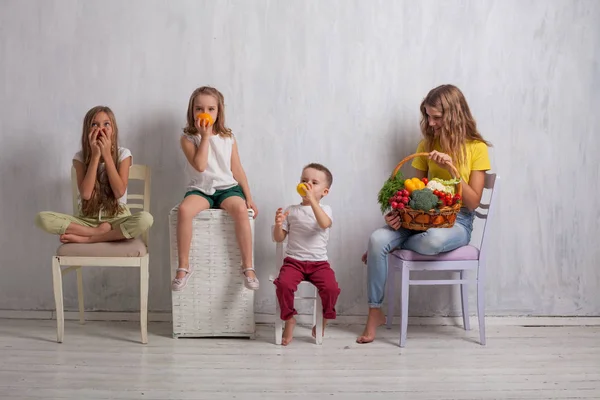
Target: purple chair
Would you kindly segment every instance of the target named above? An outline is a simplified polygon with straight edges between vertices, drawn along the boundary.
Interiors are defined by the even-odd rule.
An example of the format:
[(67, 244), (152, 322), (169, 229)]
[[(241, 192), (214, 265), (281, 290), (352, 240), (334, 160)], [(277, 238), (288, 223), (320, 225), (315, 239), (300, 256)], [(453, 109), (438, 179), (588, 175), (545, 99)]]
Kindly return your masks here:
[[(481, 345), (485, 345), (485, 333), (484, 290), (486, 257), (490, 243), (488, 230), (494, 209), (494, 202), (498, 194), (500, 178), (492, 173), (486, 173), (484, 187), (490, 190), (489, 204), (481, 204), (475, 213), (476, 217), (484, 220), (484, 226), (479, 249), (470, 245), (464, 246), (452, 251), (432, 256), (422, 255), (409, 250), (397, 250), (389, 254), (389, 262), (387, 284), (388, 309), (387, 316), (387, 328), (391, 327), (394, 314), (395, 277), (397, 273), (401, 273), (401, 328), (399, 346), (404, 347), (406, 342), (408, 319), (409, 285), (461, 285), (461, 298), (464, 329), (470, 330), (468, 306), (468, 283), (473, 282), (477, 283), (477, 308)], [(410, 280), (410, 271), (452, 271), (460, 274), (459, 279), (427, 280)], [(466, 272), (471, 270), (477, 272), (477, 278), (473, 281), (466, 279)], [(481, 211), (487, 209), (487, 214)]]

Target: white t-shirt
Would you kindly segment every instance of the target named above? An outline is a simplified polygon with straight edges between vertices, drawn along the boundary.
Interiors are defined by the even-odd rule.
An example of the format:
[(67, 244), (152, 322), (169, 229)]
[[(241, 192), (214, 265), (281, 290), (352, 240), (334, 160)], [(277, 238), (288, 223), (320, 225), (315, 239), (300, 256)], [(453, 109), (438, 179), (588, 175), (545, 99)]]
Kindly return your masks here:
[[(319, 226), (311, 206), (293, 205), (285, 210), (290, 212), (282, 225), (283, 230), (287, 231), (287, 237), (286, 256), (302, 261), (325, 261), (328, 259), (327, 254), (327, 246), (330, 228), (323, 229)], [(331, 206), (326, 205), (320, 205), (323, 210), (333, 222)]]
[[(123, 147), (119, 147), (118, 152), (118, 161), (119, 163), (129, 157), (133, 157), (129, 149)], [(84, 163), (83, 155), (83, 151), (79, 151), (74, 155), (73, 160), (80, 161), (78, 162)], [(99, 164), (97, 174), (106, 174), (105, 168), (105, 164), (103, 162)], [(119, 199), (119, 203), (125, 205), (127, 202), (127, 187), (123, 196)]]
[[(222, 137), (219, 135), (213, 135), (210, 139), (208, 153), (208, 159), (207, 166), (204, 172), (200, 172), (193, 167), (186, 159), (185, 171), (187, 184), (186, 191), (198, 190), (207, 195), (213, 195), (216, 190), (226, 190), (239, 184), (234, 178), (231, 168), (231, 160), (234, 141), (234, 137)], [(200, 144), (201, 138), (199, 135), (190, 135), (184, 134), (185, 138), (194, 144), (197, 149)]]

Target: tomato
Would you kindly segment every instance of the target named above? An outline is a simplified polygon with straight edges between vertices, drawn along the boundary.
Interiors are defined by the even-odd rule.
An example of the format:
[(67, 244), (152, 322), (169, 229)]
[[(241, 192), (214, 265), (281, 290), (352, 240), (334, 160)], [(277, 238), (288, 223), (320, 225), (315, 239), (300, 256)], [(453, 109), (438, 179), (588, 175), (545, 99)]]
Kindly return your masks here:
[(403, 203), (399, 203), (397, 208), (400, 209), (401, 209), (405, 208), (405, 204)]
[(397, 209), (398, 207), (398, 203), (394, 201), (391, 203), (392, 210), (393, 209)]
[(428, 183), (428, 179), (427, 178), (423, 178), (421, 179), (424, 184), (427, 185)]
[(410, 193), (409, 194), (408, 190), (404, 189), (402, 192), (402, 195), (406, 197), (408, 197)]
[(407, 197), (403, 197), (401, 201), (401, 203), (406, 205), (407, 204), (409, 203), (409, 198)]
[(396, 194), (396, 196), (401, 197), (402, 195), (402, 191), (397, 191)]

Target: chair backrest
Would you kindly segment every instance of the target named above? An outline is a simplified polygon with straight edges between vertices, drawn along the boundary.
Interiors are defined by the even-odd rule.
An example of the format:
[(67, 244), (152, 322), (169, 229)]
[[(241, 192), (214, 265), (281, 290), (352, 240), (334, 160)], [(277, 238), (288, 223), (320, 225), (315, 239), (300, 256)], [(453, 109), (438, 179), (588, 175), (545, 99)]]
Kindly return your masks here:
[[(150, 174), (150, 168), (145, 165), (134, 164), (130, 168), (129, 181), (136, 180), (143, 181), (144, 185), (142, 194), (136, 194), (132, 193), (130, 184), (128, 185), (127, 192), (127, 205), (130, 210), (138, 209), (148, 212), (150, 211), (150, 185), (151, 181)], [(79, 194), (76, 171), (72, 166), (71, 171), (72, 197), (73, 205), (73, 214), (76, 215), (79, 213)], [(148, 238), (148, 232), (145, 232), (142, 237), (143, 241), (147, 246)], [(133, 199), (136, 202), (132, 202)]]
[(484, 264), (486, 260), (487, 250), (489, 243), (489, 227), (495, 211), (495, 203), (499, 193), (500, 183), (500, 177), (493, 173), (486, 173), (485, 176), (484, 188), (490, 191), (489, 201), (486, 203), (481, 203), (477, 210), (474, 212), (476, 217), (484, 220), (484, 224), (483, 229), (480, 246), (479, 245), (480, 253), (479, 258), (480, 264)]

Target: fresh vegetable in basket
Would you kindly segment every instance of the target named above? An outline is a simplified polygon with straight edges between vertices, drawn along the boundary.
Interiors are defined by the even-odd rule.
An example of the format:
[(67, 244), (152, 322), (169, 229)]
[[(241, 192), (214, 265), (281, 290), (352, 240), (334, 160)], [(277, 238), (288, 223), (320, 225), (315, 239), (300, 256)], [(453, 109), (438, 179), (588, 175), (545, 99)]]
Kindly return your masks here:
[(404, 179), (402, 173), (399, 171), (395, 176), (391, 176), (384, 184), (380, 190), (378, 194), (378, 202), (383, 215), (391, 209), (391, 199), (396, 196), (398, 191), (404, 190)]
[(393, 210), (405, 208), (407, 204), (408, 204), (410, 200), (408, 191), (405, 189), (401, 191), (399, 191), (393, 196), (389, 199), (389, 203), (391, 207)]
[(432, 178), (427, 184), (427, 188), (431, 189), (432, 191), (437, 190), (443, 192), (449, 193), (453, 195), (455, 192), (455, 185), (461, 180), (459, 179), (444, 180), (437, 178)]
[(406, 189), (409, 193), (409, 194), (413, 192), (415, 190), (419, 190), (425, 188), (425, 182), (424, 182), (418, 178), (414, 177), (415, 178), (406, 179), (404, 183), (405, 190)]
[(461, 197), (458, 193), (453, 195), (449, 193), (441, 191), (435, 190), (434, 189), (433, 194), (439, 198), (439, 200), (438, 204), (440, 208), (446, 206), (451, 206), (453, 205), (461, 202)]
[(428, 188), (422, 188), (424, 189), (414, 190), (411, 194), (411, 199), (409, 203), (409, 207), (416, 210), (428, 211), (435, 208), (438, 204), (439, 200), (437, 196)]

